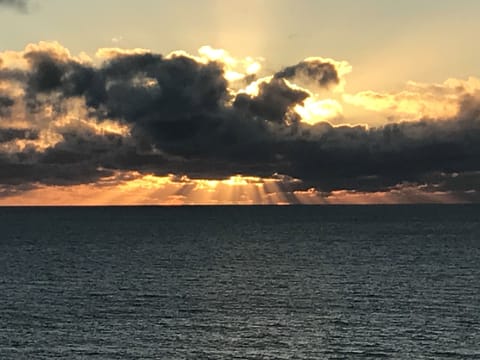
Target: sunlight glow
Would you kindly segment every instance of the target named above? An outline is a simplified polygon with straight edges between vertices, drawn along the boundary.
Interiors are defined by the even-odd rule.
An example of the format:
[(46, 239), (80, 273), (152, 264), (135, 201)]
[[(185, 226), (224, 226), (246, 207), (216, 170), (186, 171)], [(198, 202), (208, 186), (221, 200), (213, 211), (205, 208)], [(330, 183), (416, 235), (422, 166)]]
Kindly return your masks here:
[(225, 73), (225, 78), (230, 82), (238, 81), (249, 75), (257, 74), (262, 68), (261, 62), (265, 59), (259, 58), (247, 57), (238, 59), (231, 56), (229, 52), (223, 49), (217, 49), (207, 45), (201, 47), (198, 51), (199, 56), (191, 55), (183, 51), (175, 51), (169, 54), (167, 57), (182, 56), (187, 56), (201, 63), (217, 62), (223, 65)]
[(119, 48), (101, 48), (96, 51), (95, 56), (100, 59), (105, 60), (107, 60), (118, 56), (127, 55), (141, 55), (151, 53), (151, 50), (142, 48), (127, 49)]
[(110, 176), (100, 179), (97, 183), (63, 186), (32, 184), (32, 190), (8, 193), (8, 189), (0, 188), (0, 205), (169, 205), (199, 205), (234, 204), (238, 205), (259, 204), (274, 204), (278, 205), (299, 204), (360, 204), (419, 203), (457, 203), (463, 200), (447, 192), (427, 192), (420, 186), (401, 185), (389, 190), (369, 193), (344, 190), (340, 190), (324, 193), (312, 188), (305, 190), (296, 190), (292, 185), (302, 185), (300, 180), (277, 175), (265, 178), (236, 175), (226, 179), (213, 180), (203, 179), (191, 179), (186, 176), (169, 175), (165, 176), (146, 175), (133, 171), (128, 172), (117, 172)]
[(341, 117), (343, 111), (342, 107), (338, 101), (331, 99), (320, 100), (316, 101), (311, 98), (305, 100), (303, 105), (296, 105), (295, 110), (301, 117), (303, 122), (307, 123), (311, 125), (324, 121), (328, 121), (337, 118)]
[(276, 176), (269, 178), (236, 175), (226, 179), (211, 180), (207, 179), (191, 179), (186, 176), (179, 176), (171, 174), (166, 176), (146, 175), (133, 171), (129, 172), (117, 172), (111, 176), (100, 179), (97, 183), (67, 186), (50, 186), (37, 184), (30, 190), (22, 194), (0, 197), (0, 204), (34, 205), (38, 204), (51, 205), (149, 205), (224, 204), (284, 204), (299, 203), (292, 191), (287, 191), (289, 184), (299, 183), (298, 179)]
[(259, 92), (259, 85), (263, 83), (267, 83), (271, 81), (273, 78), (273, 76), (268, 76), (259, 79), (250, 83), (246, 88), (239, 91), (247, 94), (251, 96), (258, 96)]
[(232, 57), (230, 55), (226, 50), (220, 49), (215, 49), (210, 46), (206, 45), (207, 46), (202, 46), (198, 51), (201, 57), (208, 59), (208, 61), (218, 61), (223, 63), (229, 66), (235, 66), (238, 62)]

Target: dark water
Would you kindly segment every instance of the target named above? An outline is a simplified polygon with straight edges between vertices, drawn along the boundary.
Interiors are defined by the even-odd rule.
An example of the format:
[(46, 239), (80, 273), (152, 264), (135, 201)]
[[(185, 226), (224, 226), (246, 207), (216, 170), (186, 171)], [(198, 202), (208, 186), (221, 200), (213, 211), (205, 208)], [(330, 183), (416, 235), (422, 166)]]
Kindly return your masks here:
[(0, 359), (343, 359), (382, 358), (405, 359), (480, 359), (480, 206), (400, 206), (396, 207), (215, 207), (179, 208), (0, 208)]

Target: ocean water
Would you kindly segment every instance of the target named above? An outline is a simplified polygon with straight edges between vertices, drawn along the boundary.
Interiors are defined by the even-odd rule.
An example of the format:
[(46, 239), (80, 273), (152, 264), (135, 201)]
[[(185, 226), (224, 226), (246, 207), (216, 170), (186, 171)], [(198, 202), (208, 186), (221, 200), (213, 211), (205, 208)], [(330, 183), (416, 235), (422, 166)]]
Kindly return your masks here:
[(480, 359), (480, 206), (308, 206), (274, 207), (200, 207), (0, 208), (0, 359), (439, 359)]

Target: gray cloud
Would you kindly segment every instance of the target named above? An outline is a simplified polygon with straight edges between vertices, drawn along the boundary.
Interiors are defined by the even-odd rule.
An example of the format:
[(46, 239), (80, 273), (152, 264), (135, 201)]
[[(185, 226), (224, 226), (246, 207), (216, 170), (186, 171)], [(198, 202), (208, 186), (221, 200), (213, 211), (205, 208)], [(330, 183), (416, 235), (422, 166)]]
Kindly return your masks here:
[(14, 104), (15, 103), (13, 99), (8, 96), (2, 95), (0, 93), (0, 117), (10, 115), (10, 110), (11, 108)]
[(292, 120), (297, 120), (293, 114), (292, 110), (295, 105), (300, 104), (309, 97), (308, 93), (302, 90), (293, 89), (288, 86), (283, 79), (278, 78), (266, 83), (259, 84), (259, 92), (257, 96), (250, 96), (246, 94), (240, 94), (235, 97), (234, 107), (252, 115), (271, 121), (282, 123), (283, 122), (292, 122)]
[(340, 80), (336, 69), (334, 65), (328, 62), (324, 62), (319, 60), (312, 60), (308, 61), (303, 61), (295, 65), (286, 67), (282, 70), (276, 73), (274, 77), (279, 79), (282, 78), (286, 79), (303, 78), (315, 83), (321, 87), (327, 87), (331, 85), (338, 84)]
[(29, 140), (34, 140), (38, 138), (38, 133), (39, 132), (28, 129), (5, 128), (0, 128), (0, 144), (3, 143), (18, 139)]
[(3, 6), (10, 7), (22, 12), (26, 12), (28, 10), (28, 6), (29, 0), (0, 0), (0, 6)]
[[(4, 154), (0, 160), (0, 182), (8, 184), (36, 181), (46, 183), (81, 183), (94, 181), (114, 170), (138, 170), (163, 175), (170, 173), (185, 174), (192, 178), (221, 178), (240, 173), (245, 175), (270, 176), (275, 173), (287, 174), (303, 180), (303, 188), (315, 187), (325, 192), (342, 189), (365, 191), (385, 190), (402, 183), (425, 184), (450, 191), (470, 191), (462, 183), (444, 180), (439, 174), (468, 173), (476, 174), (480, 168), (480, 100), (472, 97), (465, 98), (459, 116), (450, 119), (397, 123), (370, 129), (360, 126), (333, 127), (326, 122), (311, 126), (302, 123), (293, 108), (311, 96), (308, 92), (290, 87), (285, 80), (299, 76), (308, 78), (324, 88), (339, 81), (334, 65), (316, 61), (302, 62), (277, 72), (270, 82), (261, 83), (257, 95), (240, 94), (232, 95), (228, 90), (222, 66), (216, 62), (200, 63), (187, 56), (167, 58), (157, 54), (119, 55), (98, 67), (82, 64), (70, 58), (65, 59), (48, 52), (36, 51), (25, 55), (31, 66), (30, 71), (20, 74), (10, 71), (24, 87), (26, 111), (36, 114), (47, 104), (59, 112), (68, 111), (62, 104), (69, 99), (77, 98), (83, 101), (91, 117), (99, 122), (109, 117), (131, 126), (131, 136), (93, 133), (85, 130), (71, 129), (62, 133), (63, 140), (44, 151), (29, 148), (18, 154)], [(8, 109), (14, 99), (0, 97), (0, 109)], [(3, 135), (5, 140), (19, 138), (23, 134), (10, 130)]]

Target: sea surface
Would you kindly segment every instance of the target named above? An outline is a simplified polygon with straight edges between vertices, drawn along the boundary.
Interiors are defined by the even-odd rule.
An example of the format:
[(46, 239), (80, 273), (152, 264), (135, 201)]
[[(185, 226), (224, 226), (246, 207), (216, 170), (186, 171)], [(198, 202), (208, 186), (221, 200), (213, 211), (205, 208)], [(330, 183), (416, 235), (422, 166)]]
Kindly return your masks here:
[(0, 359), (378, 359), (480, 359), (480, 206), (424, 206), (155, 207), (41, 208), (0, 208)]

